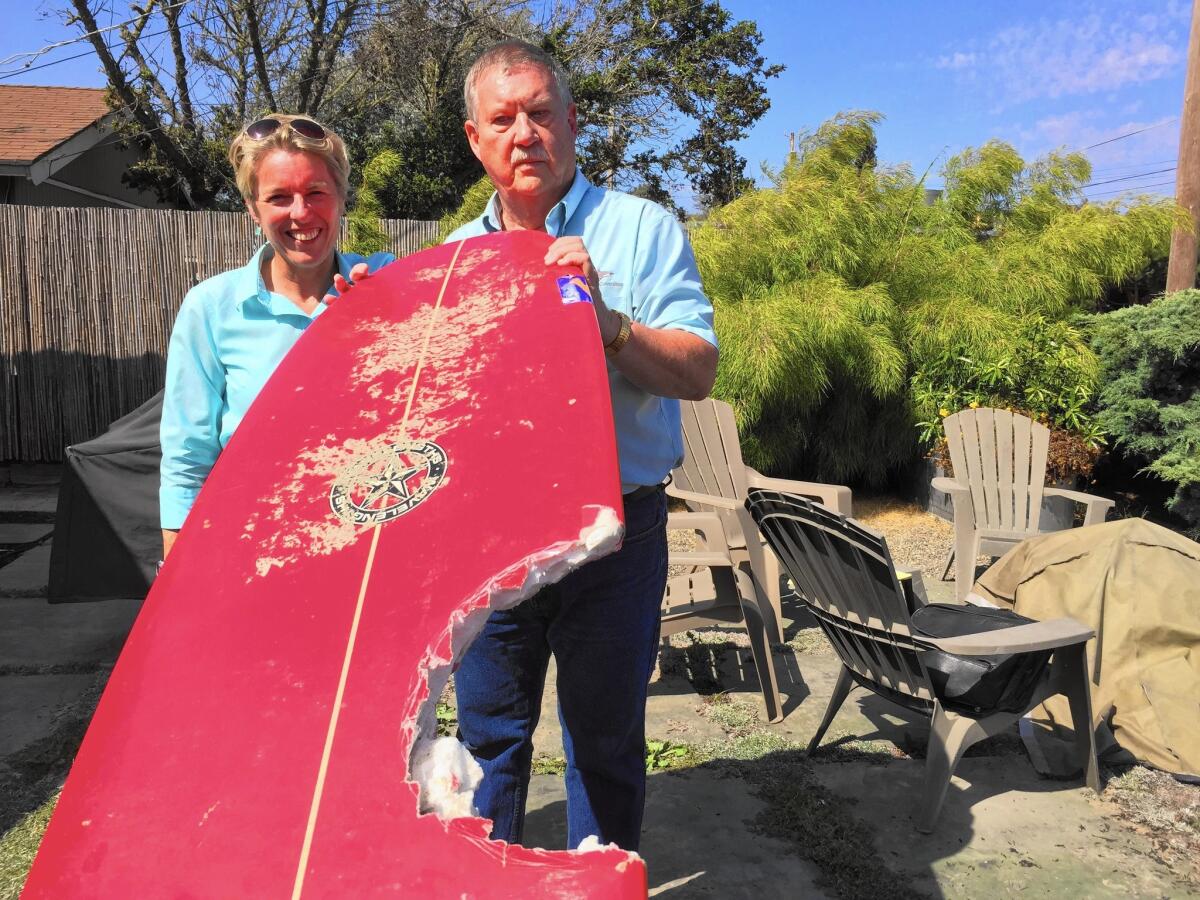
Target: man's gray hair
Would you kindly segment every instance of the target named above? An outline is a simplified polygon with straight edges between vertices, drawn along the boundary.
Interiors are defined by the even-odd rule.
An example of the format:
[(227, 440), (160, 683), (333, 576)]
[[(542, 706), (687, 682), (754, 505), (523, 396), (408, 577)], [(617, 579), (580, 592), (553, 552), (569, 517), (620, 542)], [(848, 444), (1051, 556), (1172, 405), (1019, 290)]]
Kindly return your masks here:
[(573, 101), (566, 73), (562, 66), (552, 55), (533, 45), (523, 41), (514, 40), (502, 42), (486, 50), (475, 60), (467, 74), (464, 85), (464, 100), (467, 118), (473, 121), (475, 117), (476, 94), (478, 83), (485, 72), (497, 67), (509, 70), (525, 66), (533, 66), (541, 69), (549, 75), (564, 106), (569, 106)]

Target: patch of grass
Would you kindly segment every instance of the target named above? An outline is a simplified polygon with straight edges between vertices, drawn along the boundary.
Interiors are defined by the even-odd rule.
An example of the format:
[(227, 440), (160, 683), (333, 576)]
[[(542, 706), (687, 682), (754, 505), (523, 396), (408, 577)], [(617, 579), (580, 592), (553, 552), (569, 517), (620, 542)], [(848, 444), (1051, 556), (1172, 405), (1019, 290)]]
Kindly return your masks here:
[(57, 792), (36, 809), (26, 815), (0, 838), (0, 900), (16, 900), (19, 896), (58, 798)]
[(564, 775), (566, 767), (566, 761), (564, 757), (560, 756), (541, 756), (533, 758), (531, 769), (533, 775)]
[(660, 652), (659, 669), (662, 674), (686, 678), (700, 695), (711, 695), (724, 689), (721, 680), (721, 669), (726, 653), (735, 646), (725, 633), (689, 631), (679, 635), (674, 635)]
[(832, 650), (827, 639), (818, 627), (814, 626), (797, 630), (787, 641), (787, 646), (793, 649), (798, 654), (830, 653)]
[(734, 697), (724, 693), (706, 696), (701, 706), (701, 714), (718, 725), (727, 733), (736, 737), (745, 735), (758, 726), (757, 706), (745, 697)]
[(813, 757), (814, 762), (841, 763), (859, 761), (875, 765), (883, 764), (895, 759), (906, 759), (909, 755), (890, 740), (864, 740), (848, 734), (835, 732), (825, 738)]

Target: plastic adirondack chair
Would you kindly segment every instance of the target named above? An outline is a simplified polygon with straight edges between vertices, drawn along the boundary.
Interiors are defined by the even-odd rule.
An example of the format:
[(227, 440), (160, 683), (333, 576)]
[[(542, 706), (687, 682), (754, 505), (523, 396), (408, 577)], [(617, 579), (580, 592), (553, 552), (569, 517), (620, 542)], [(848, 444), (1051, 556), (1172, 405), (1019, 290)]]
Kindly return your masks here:
[[(1010, 728), (1027, 711), (1058, 692), (1068, 696), (1077, 748), (1088, 786), (1100, 792), (1085, 645), (1095, 632), (1069, 617), (1038, 623), (1013, 614), (966, 605), (931, 604), (911, 613), (884, 538), (857, 522), (802, 499), (774, 491), (750, 490), (748, 509), (807, 603), (843, 665), (826, 712), (806, 751), (814, 752), (852, 687), (862, 686), (908, 709), (933, 716), (927, 755), (925, 793), (917, 828), (925, 832), (933, 830), (958, 761), (972, 744)], [(932, 638), (922, 626), (931, 610), (945, 623), (947, 615), (965, 626), (941, 630), (956, 632)], [(978, 707), (980, 692), (1004, 693), (995, 704)], [(982, 630), (979, 623), (984, 615), (1007, 616), (1007, 620), (986, 619), (995, 630)], [(965, 693), (964, 683), (976, 693)]]
[[(771, 639), (782, 642), (781, 594), (778, 562), (771, 553), (750, 554), (747, 537), (758, 543), (757, 529), (744, 507), (749, 488), (774, 489), (814, 499), (830, 509), (847, 515), (851, 513), (851, 492), (849, 487), (766, 477), (743, 462), (733, 411), (727, 403), (712, 399), (681, 403), (685, 454), (685, 461), (673, 471), (667, 494), (685, 501), (690, 512), (671, 513), (667, 528), (704, 531), (695, 524), (708, 521), (707, 516), (715, 514), (721, 523), (724, 547), (706, 541), (706, 550), (727, 554), (738, 567), (748, 569)], [(687, 564), (687, 559), (671, 558), (672, 564)]]
[(661, 634), (663, 638), (688, 629), (723, 624), (743, 624), (750, 638), (752, 655), (764, 702), (767, 721), (774, 723), (783, 719), (781, 699), (771, 649), (771, 636), (767, 621), (773, 618), (769, 607), (764, 607), (747, 571), (739, 567), (727, 550), (728, 542), (720, 518), (715, 514), (696, 513), (689, 519), (688, 528), (700, 532), (706, 545), (716, 549), (688, 552), (674, 552), (669, 555), (670, 564), (691, 567), (691, 573), (669, 578), (661, 609)]
[(964, 601), (974, 582), (976, 558), (981, 555), (1000, 556), (1022, 540), (1039, 533), (1042, 497), (1064, 497), (1087, 506), (1084, 526), (1103, 522), (1113, 501), (1081, 492), (1045, 485), (1049, 428), (1024, 416), (995, 408), (966, 409), (942, 419), (954, 470), (954, 477), (934, 477), (931, 486), (950, 495), (953, 506), (955, 538), (943, 572), (944, 581), (955, 562), (957, 599)]

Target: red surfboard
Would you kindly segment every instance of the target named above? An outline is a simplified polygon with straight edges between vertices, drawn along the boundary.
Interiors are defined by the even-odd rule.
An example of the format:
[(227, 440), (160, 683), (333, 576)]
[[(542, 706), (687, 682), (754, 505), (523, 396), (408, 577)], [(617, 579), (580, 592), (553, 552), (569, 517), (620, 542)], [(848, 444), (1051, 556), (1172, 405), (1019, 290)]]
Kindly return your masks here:
[[(585, 283), (543, 265), (547, 236), (519, 231), (434, 248), (386, 267), (319, 318), (281, 364), (220, 457), (128, 639), (78, 754), (26, 885), (24, 897), (355, 897), (380, 894), (420, 897), (645, 897), (645, 869), (637, 855), (611, 848), (586, 853), (529, 849), (489, 840), (486, 820), (421, 814), (412, 770), (434, 733), (434, 701), (462, 648), (493, 606), (508, 606), (619, 544), (623, 514), (605, 362)], [(457, 773), (440, 772), (453, 790)]]

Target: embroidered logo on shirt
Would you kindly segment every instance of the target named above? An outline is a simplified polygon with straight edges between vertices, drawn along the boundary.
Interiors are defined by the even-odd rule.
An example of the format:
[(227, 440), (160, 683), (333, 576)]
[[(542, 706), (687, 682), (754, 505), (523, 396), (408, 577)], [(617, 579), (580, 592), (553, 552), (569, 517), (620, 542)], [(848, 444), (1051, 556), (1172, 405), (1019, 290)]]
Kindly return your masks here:
[(556, 281), (564, 304), (583, 302), (592, 303), (590, 288), (585, 278), (580, 275), (570, 275), (568, 276), (559, 276)]
[(378, 525), (392, 520), (410, 511), (424, 501), (443, 483), (448, 461), (445, 451), (432, 441), (394, 443), (379, 452), (354, 462), (341, 473), (330, 489), (330, 507), (342, 521), (355, 525)]

